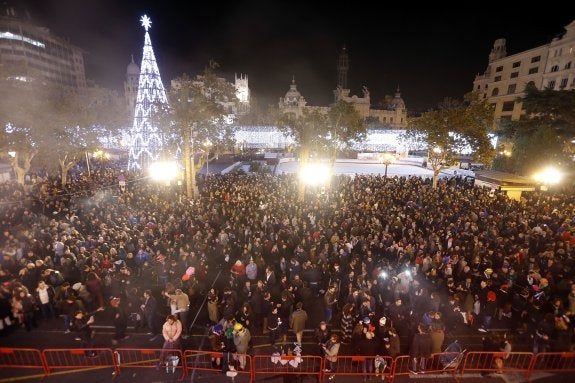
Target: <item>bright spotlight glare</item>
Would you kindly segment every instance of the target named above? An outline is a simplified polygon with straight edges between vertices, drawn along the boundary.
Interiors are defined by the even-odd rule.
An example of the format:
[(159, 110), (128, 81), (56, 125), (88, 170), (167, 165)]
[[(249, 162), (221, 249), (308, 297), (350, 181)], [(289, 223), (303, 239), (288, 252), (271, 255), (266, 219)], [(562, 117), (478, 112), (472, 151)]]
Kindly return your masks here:
[(405, 271), (406, 276), (410, 277), (411, 276), (411, 272), (408, 270)]
[(316, 163), (312, 164), (308, 164), (301, 169), (299, 176), (304, 183), (308, 185), (322, 185), (327, 183), (331, 175), (331, 173), (329, 165), (321, 163)]
[(561, 172), (557, 168), (549, 167), (534, 175), (534, 179), (538, 182), (545, 184), (551, 185), (556, 184), (560, 182), (562, 178)]
[(388, 275), (389, 274), (385, 271), (381, 271), (379, 274), (379, 277), (385, 279), (387, 279)]
[(172, 180), (176, 178), (178, 174), (178, 168), (176, 162), (169, 162), (156, 162), (151, 164), (149, 169), (149, 173), (151, 178), (156, 181), (168, 181)]

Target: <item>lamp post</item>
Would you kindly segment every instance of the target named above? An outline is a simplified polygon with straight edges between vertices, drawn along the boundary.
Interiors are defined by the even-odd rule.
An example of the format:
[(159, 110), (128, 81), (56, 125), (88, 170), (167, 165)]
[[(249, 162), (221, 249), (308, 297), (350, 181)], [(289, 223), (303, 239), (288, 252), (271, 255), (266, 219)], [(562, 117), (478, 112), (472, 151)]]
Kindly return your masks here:
[(394, 156), (389, 153), (384, 153), (383, 155), (379, 157), (379, 162), (385, 165), (384, 179), (386, 180), (387, 178), (388, 166), (393, 162)]

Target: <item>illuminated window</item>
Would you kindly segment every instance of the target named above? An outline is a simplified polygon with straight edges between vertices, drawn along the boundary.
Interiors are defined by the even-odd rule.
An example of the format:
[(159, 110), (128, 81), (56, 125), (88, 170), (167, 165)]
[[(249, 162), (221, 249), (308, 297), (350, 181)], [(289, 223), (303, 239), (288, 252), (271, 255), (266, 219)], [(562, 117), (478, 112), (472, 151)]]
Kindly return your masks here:
[(24, 42), (40, 48), (46, 48), (45, 44), (39, 41), (17, 34), (16, 34), (9, 32), (0, 32), (0, 39), (15, 40)]

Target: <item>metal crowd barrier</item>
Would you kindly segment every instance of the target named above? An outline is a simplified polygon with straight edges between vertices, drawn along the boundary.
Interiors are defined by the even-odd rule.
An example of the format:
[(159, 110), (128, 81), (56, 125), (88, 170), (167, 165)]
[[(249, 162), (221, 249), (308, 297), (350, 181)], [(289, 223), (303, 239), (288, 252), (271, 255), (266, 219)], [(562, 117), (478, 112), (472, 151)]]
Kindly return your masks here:
[[(425, 360), (424, 368), (422, 370), (420, 360), (417, 361), (416, 369), (418, 374), (437, 374), (450, 373), (455, 376), (457, 374), (461, 359), (462, 354), (457, 352), (444, 352), (433, 354)], [(397, 376), (414, 374), (412, 370), (414, 367), (412, 358), (409, 356), (397, 356), (393, 362), (393, 368), (391, 374), (390, 382)]]
[[(192, 350), (186, 350), (184, 353), (184, 371), (185, 377), (198, 372), (198, 375), (203, 374), (209, 376), (220, 377), (224, 372), (227, 376), (234, 377), (236, 381), (241, 382), (245, 381), (250, 382), (252, 378), (252, 357), (246, 354), (228, 353)], [(240, 357), (245, 358), (245, 368), (240, 370)]]
[(324, 366), (324, 359), (318, 356), (304, 356), (272, 355), (256, 355), (252, 357), (253, 363), (252, 373), (253, 381), (257, 382), (259, 380), (264, 381), (272, 375), (299, 375), (303, 376), (308, 375), (314, 377), (319, 381), (321, 380)]
[(168, 373), (174, 373), (179, 370), (181, 371), (180, 380), (184, 379), (184, 363), (182, 351), (178, 349), (143, 349), (121, 348), (114, 349), (114, 357), (118, 373), (122, 373), (122, 370), (135, 368), (138, 369), (149, 369), (164, 370)]
[[(318, 356), (274, 355), (259, 355), (253, 356), (242, 354), (187, 350), (183, 353), (177, 349), (141, 349), (119, 348), (114, 350), (106, 348), (54, 349), (0, 348), (0, 368), (4, 371), (12, 369), (27, 370), (40, 370), (42, 379), (56, 370), (72, 370), (87, 371), (94, 369), (111, 368), (116, 376), (124, 369), (165, 369), (167, 373), (181, 373), (180, 380), (191, 374), (211, 374), (215, 377), (223, 373), (242, 382), (263, 381), (274, 375), (297, 375), (314, 377), (318, 382), (323, 380), (324, 376), (361, 376), (365, 378), (388, 378), (391, 383), (398, 376), (411, 374), (411, 356), (386, 357), (368, 356), (338, 356), (335, 371), (323, 372), (328, 364), (326, 360)], [(418, 372), (423, 374), (444, 373), (452, 373), (455, 377), (459, 370), (462, 375), (470, 372), (505, 373), (523, 373), (528, 378), (532, 373), (543, 372), (575, 372), (575, 352), (555, 352), (535, 354), (524, 352), (468, 352), (462, 362), (462, 353), (445, 352), (432, 355), (426, 362), (423, 370)], [(240, 369), (240, 360), (245, 361), (245, 369)]]
[(47, 374), (48, 375), (54, 370), (67, 370), (80, 369), (85, 370), (94, 369), (111, 368), (115, 374), (117, 371), (117, 365), (112, 350), (105, 348), (81, 348), (77, 349), (46, 349), (42, 351), (42, 356), (44, 361)]
[(18, 348), (0, 348), (0, 367), (4, 372), (8, 369), (24, 369), (41, 370), (44, 378), (48, 373), (41, 351), (36, 349)]
[(512, 352), (508, 353), (502, 352), (468, 352), (465, 357), (461, 371), (461, 375), (471, 371), (476, 372), (507, 373), (512, 372), (529, 374), (532, 363), (534, 357), (533, 353), (525, 352)]
[[(388, 356), (338, 356), (337, 359), (335, 371), (324, 372), (324, 376), (328, 375), (332, 375), (336, 378), (340, 376), (361, 376), (368, 379), (376, 378), (387, 379), (391, 380), (392, 370), (393, 358)], [(328, 364), (326, 360), (323, 365), (327, 368)]]
[(549, 352), (547, 353), (540, 353), (535, 355), (530, 366), (530, 374), (537, 372), (575, 372), (575, 352)]

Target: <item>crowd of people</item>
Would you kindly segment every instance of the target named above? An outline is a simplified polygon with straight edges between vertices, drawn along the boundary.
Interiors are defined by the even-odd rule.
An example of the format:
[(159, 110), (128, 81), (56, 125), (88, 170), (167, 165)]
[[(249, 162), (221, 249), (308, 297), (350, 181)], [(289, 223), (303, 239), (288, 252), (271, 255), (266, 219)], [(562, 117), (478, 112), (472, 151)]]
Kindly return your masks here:
[[(567, 351), (572, 347), (575, 318), (575, 196), (571, 193), (526, 192), (520, 201), (509, 200), (504, 194), (474, 187), (458, 178), (440, 180), (435, 190), (429, 180), (413, 177), (384, 177), (376, 175), (334, 176), (328, 189), (308, 189), (305, 200), (299, 202), (296, 178), (292, 175), (213, 175), (197, 200), (185, 199), (179, 186), (155, 185), (145, 177), (109, 169), (74, 177), (65, 189), (49, 178), (39, 178), (26, 188), (12, 183), (2, 185), (0, 275), (0, 332), (17, 325), (31, 332), (39, 320), (62, 317), (62, 331), (85, 332), (84, 340), (89, 346), (88, 319), (102, 310), (112, 312), (116, 332), (113, 341), (117, 344), (126, 338), (127, 323), (144, 327), (153, 338), (162, 334), (169, 347), (178, 346), (173, 336), (186, 338), (205, 296), (213, 350), (247, 354), (253, 334), (267, 334), (272, 345), (288, 336), (290, 327), (300, 347), (304, 329), (313, 329), (318, 353), (335, 362), (340, 344), (348, 345), (358, 354), (391, 357), (407, 352), (413, 357), (412, 371), (422, 368), (432, 352), (443, 351), (445, 335), (464, 325), (486, 334), (485, 350), (509, 348), (510, 338), (494, 339), (490, 332), (493, 322), (531, 338), (534, 352)], [(308, 313), (321, 301), (324, 321), (310, 326)], [(165, 323), (180, 323), (181, 331), (167, 331)], [(118, 185), (119, 176), (127, 181), (123, 194)], [(211, 285), (216, 275), (226, 283)]]

